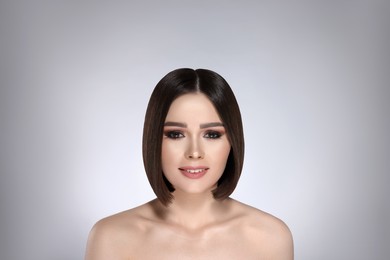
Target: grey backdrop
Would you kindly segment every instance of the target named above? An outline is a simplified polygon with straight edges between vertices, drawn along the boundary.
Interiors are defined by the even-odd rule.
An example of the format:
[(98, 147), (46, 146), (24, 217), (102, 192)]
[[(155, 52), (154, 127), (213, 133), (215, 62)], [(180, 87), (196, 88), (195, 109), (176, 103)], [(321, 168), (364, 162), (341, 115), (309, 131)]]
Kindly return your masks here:
[(235, 92), (241, 107), (244, 122), (246, 142), (246, 157), (243, 175), (232, 197), (278, 216), (288, 224), (294, 236), (296, 259), (388, 259), (390, 254), (389, 205), (388, 193), (390, 162), (389, 72), (390, 20), (389, 1), (107, 1), (4, 1), (0, 1), (0, 96), (0, 148), (1, 164), (0, 259), (83, 259), (88, 231), (96, 221), (103, 217), (138, 205), (154, 198), (144, 173), (141, 154), (141, 139), (144, 113), (149, 96), (157, 81), (169, 71), (178, 67), (207, 68), (217, 71), (226, 78)]

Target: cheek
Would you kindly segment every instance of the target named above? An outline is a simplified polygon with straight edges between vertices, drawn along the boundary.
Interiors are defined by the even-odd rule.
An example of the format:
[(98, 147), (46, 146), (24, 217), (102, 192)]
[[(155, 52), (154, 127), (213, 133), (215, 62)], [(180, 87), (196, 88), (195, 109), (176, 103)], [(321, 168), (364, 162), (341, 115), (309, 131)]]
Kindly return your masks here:
[(163, 170), (169, 168), (171, 164), (172, 165), (180, 158), (179, 153), (180, 152), (177, 145), (174, 145), (170, 143), (164, 142), (162, 144), (162, 149), (161, 158), (162, 166)]
[(224, 151), (219, 154), (221, 154), (220, 157), (221, 157), (220, 160), (224, 162), (225, 165), (227, 162), (227, 160), (231, 150), (231, 146), (229, 145), (227, 146), (226, 146), (224, 150), (222, 150)]
[(213, 161), (219, 165), (224, 168), (226, 164), (231, 148), (230, 144), (228, 143), (224, 143), (217, 147), (214, 147), (213, 152)]

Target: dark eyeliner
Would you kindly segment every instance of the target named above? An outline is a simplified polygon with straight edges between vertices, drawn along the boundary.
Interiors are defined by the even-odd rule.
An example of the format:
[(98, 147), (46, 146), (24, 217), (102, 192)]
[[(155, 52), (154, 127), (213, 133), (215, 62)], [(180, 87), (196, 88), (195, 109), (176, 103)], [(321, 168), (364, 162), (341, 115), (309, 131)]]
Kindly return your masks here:
[(180, 131), (172, 130), (168, 130), (170, 131), (166, 131), (164, 132), (164, 136), (165, 136), (170, 139), (175, 139), (173, 140), (178, 139), (184, 137), (183, 133)]
[(207, 131), (205, 135), (203, 135), (207, 138), (212, 139), (217, 139), (221, 137), (222, 135), (223, 134), (218, 131)]

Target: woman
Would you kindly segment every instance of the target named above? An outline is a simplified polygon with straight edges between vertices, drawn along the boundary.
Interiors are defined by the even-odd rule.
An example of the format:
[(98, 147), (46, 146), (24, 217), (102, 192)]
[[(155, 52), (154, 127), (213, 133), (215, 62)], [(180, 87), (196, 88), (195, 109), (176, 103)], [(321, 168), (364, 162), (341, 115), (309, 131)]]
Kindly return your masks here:
[(143, 157), (146, 173), (157, 198), (143, 205), (101, 220), (93, 228), (88, 239), (86, 260), (118, 259), (293, 259), (293, 245), (291, 233), (286, 225), (280, 219), (228, 197), (235, 188), (241, 173), (244, 154), (244, 139), (240, 111), (234, 95), (227, 82), (219, 75), (213, 71), (201, 69), (178, 69), (169, 73), (158, 83), (151, 96), (146, 113), (143, 137)]

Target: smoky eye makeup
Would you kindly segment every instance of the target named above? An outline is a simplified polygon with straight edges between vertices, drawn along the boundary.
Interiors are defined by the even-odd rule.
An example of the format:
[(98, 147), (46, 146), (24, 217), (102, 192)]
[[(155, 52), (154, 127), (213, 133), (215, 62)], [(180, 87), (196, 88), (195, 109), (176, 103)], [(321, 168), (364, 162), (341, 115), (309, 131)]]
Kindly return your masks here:
[[(175, 140), (186, 137), (187, 125), (186, 123), (168, 121), (164, 124), (164, 128), (163, 135), (166, 138)], [(225, 128), (223, 124), (219, 122), (212, 122), (210, 123), (200, 124), (199, 128), (203, 131), (202, 132), (201, 136), (204, 138), (212, 140), (218, 139), (225, 135)]]
[(220, 138), (225, 134), (224, 131), (210, 130), (209, 130), (205, 132), (204, 137), (210, 139), (218, 139)]
[(185, 137), (182, 131), (174, 130), (168, 130), (164, 131), (164, 136), (170, 139), (175, 139), (173, 140)]

